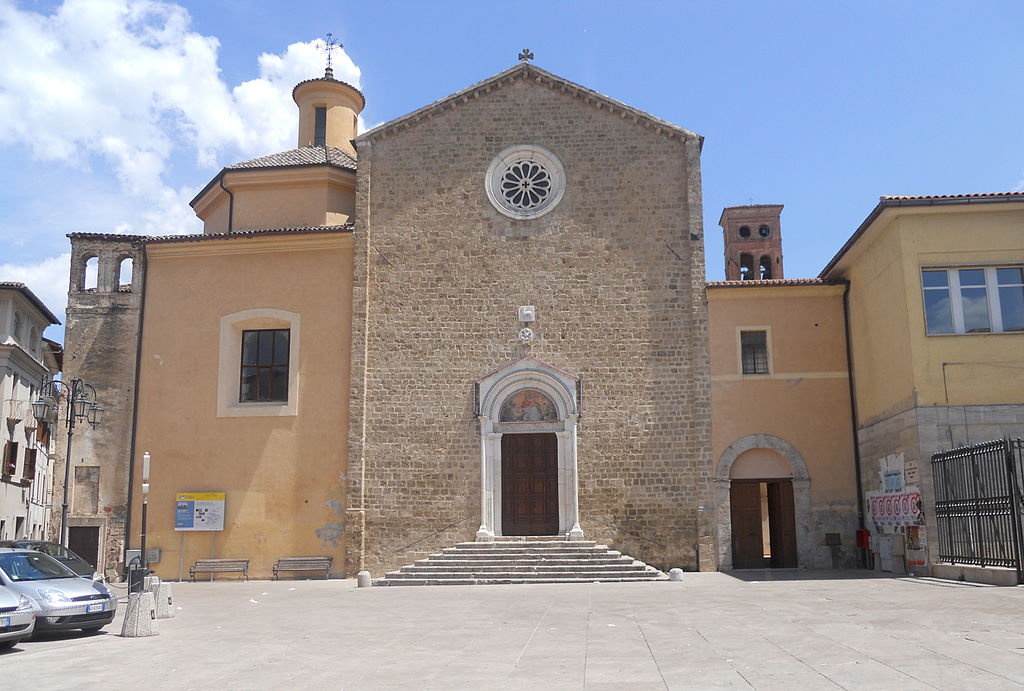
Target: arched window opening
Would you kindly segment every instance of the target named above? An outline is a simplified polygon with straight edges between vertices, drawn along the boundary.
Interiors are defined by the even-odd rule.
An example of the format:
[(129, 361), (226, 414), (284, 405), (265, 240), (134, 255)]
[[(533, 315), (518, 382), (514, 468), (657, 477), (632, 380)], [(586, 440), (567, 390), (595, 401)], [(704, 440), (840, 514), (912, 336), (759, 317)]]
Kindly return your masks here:
[(740, 276), (741, 280), (753, 280), (758, 277), (754, 271), (753, 257), (749, 254), (744, 253), (740, 255)]
[(21, 317), (20, 313), (16, 312), (14, 313), (13, 328), (13, 335), (16, 341), (21, 339)]
[(99, 261), (97, 256), (92, 256), (85, 259), (84, 270), (84, 278), (82, 288), (84, 290), (96, 290), (98, 287), (98, 271)]
[(762, 256), (760, 260), (760, 276), (761, 280), (770, 280), (772, 277), (772, 264), (770, 256)]
[(133, 278), (133, 259), (129, 257), (122, 259), (119, 265), (119, 291), (124, 292), (130, 292)]

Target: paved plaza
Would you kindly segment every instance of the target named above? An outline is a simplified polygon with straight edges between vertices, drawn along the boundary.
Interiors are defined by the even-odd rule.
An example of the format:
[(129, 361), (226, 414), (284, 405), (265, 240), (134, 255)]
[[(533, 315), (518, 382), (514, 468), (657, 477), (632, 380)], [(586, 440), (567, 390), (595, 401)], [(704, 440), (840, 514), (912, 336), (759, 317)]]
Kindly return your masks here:
[(127, 639), (119, 637), (124, 605), (113, 625), (97, 635), (70, 634), (23, 642), (0, 657), (3, 689), (128, 688), (218, 689), (222, 688), (439, 689), (540, 688), (546, 689), (867, 688), (1007, 689), (1024, 686), (1024, 588), (1003, 588), (915, 578), (879, 578), (865, 572), (744, 572), (741, 577), (720, 573), (687, 574), (684, 582), (558, 585), (356, 588), (353, 580), (173, 583), (175, 619), (160, 620), (158, 637)]

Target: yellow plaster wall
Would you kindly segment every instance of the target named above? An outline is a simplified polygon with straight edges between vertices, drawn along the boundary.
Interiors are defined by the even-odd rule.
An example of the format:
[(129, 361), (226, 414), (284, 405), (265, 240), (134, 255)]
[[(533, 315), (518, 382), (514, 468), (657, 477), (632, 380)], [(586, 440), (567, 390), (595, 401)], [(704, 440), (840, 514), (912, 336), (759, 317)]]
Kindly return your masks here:
[(905, 290), (917, 401), (919, 405), (964, 405), (1018, 403), (1022, 402), (1021, 381), (1024, 376), (1024, 333), (927, 335), (925, 326), (920, 272), (922, 267), (981, 266), (1024, 264), (1024, 204), (987, 207), (947, 207), (942, 210), (902, 216), (899, 223), (903, 265), (907, 280)]
[(224, 185), (232, 192), (233, 200), (218, 186), (211, 188), (196, 205), (196, 213), (204, 222), (204, 233), (223, 233), (229, 230), (229, 206), (231, 206), (231, 227), (234, 231), (330, 225), (342, 225), (354, 218), (354, 173), (323, 166), (318, 167), (232, 171), (224, 176)]
[(949, 206), (889, 208), (884, 211), (831, 273), (851, 280), (850, 298), (852, 343), (860, 424), (866, 426), (917, 405), (959, 405), (1020, 403), (1019, 382), (1024, 366), (1024, 333), (926, 335), (921, 280), (921, 267), (986, 266), (1024, 264), (1024, 204), (966, 204)]
[[(178, 578), (180, 555), (184, 570), (196, 559), (211, 556), (211, 533), (184, 533), (184, 554), (179, 551), (182, 534), (174, 531), (174, 495), (179, 492), (226, 491), (226, 530), (215, 534), (215, 556), (251, 558), (250, 577), (269, 577), (273, 562), (281, 556), (334, 555), (336, 574), (342, 571), (344, 550), (338, 522), (344, 519), (351, 325), (352, 236), (332, 233), (150, 245), (140, 376), (136, 469), (144, 451), (153, 454), (147, 544), (163, 549), (162, 561), (154, 566), (161, 578)], [(220, 317), (247, 309), (270, 308), (298, 313), (301, 317), (298, 362), (291, 362), (291, 374), (298, 377), (298, 416), (216, 418)], [(138, 536), (140, 515), (140, 479), (136, 473), (132, 531)], [(336, 544), (324, 538), (336, 535)]]
[[(739, 439), (752, 434), (771, 434), (794, 445), (806, 462), (811, 479), (812, 505), (854, 502), (855, 473), (844, 334), (841, 286), (789, 286), (725, 288), (709, 286), (708, 291), (712, 382), (712, 446), (716, 464), (727, 447)], [(737, 329), (769, 327), (772, 369), (769, 375), (741, 375)]]
[(879, 234), (860, 248), (855, 261), (841, 275), (850, 281), (849, 302), (852, 358), (853, 362), (859, 422), (862, 427), (914, 406), (914, 389), (911, 345), (907, 306), (903, 298), (906, 282), (906, 267), (900, 257), (899, 227), (892, 227)]

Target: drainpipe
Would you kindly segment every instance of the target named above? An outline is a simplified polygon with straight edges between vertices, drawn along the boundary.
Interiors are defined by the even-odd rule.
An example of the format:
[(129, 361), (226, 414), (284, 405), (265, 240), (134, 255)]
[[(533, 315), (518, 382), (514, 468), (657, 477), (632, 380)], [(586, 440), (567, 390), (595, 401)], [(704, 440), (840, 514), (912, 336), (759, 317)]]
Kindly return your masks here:
[(850, 334), (849, 294), (850, 284), (849, 280), (843, 280), (844, 289), (843, 298), (844, 329), (848, 374), (848, 384), (850, 400), (853, 441), (856, 481), (858, 526), (862, 531), (865, 527), (863, 491), (861, 472), (861, 463), (858, 436), (858, 418), (854, 384), (854, 372), (852, 362), (852, 350)]
[(223, 180), (224, 176), (224, 170), (218, 177), (218, 181), (220, 188), (226, 192), (229, 197), (229, 210), (228, 227), (227, 232), (233, 232), (233, 193), (228, 188), (224, 186)]
[(140, 372), (141, 367), (142, 339), (146, 298), (146, 286), (148, 278), (148, 257), (145, 244), (143, 244), (141, 256), (142, 262), (142, 290), (140, 298), (140, 308), (137, 341), (132, 412), (129, 466), (129, 478), (125, 525), (125, 538), (122, 559), (127, 569), (127, 552), (130, 547), (131, 537), (131, 519), (134, 489), (134, 467), (136, 443)]

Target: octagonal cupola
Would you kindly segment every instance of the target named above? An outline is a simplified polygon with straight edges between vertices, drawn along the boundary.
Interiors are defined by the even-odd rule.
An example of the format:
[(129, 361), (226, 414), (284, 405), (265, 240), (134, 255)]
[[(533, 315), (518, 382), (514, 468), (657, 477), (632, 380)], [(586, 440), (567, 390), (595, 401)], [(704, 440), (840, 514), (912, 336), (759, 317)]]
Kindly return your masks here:
[(354, 155), (355, 151), (351, 143), (357, 133), (357, 117), (366, 102), (358, 89), (334, 78), (332, 69), (328, 67), (323, 78), (312, 79), (301, 82), (293, 89), (292, 96), (299, 108), (298, 147), (324, 146), (340, 148)]

